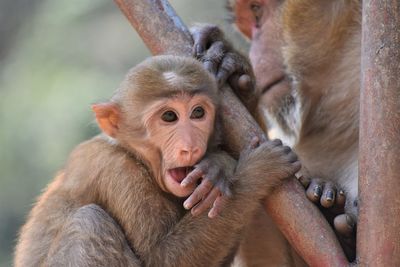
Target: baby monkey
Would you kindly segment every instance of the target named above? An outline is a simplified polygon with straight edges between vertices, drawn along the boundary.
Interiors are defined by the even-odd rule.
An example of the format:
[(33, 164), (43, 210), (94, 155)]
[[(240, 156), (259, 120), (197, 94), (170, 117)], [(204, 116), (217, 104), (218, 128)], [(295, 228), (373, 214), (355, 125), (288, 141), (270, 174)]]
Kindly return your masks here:
[[(285, 178), (299, 170), (300, 165), (295, 154), (277, 141), (251, 144), (248, 149), (242, 152), (237, 163), (225, 153), (218, 149), (218, 130), (214, 130), (218, 120), (218, 89), (214, 78), (195, 59), (173, 56), (159, 56), (148, 59), (131, 70), (110, 101), (92, 106), (99, 126), (103, 134), (81, 144), (73, 151), (65, 167), (43, 193), (29, 215), (27, 223), (23, 226), (16, 250), (15, 266), (220, 266), (230, 262), (240, 239), (240, 234), (253, 216), (262, 199)], [(209, 208), (215, 203), (222, 202), (221, 193), (230, 197), (223, 197), (223, 207), (212, 220), (204, 213), (194, 217), (187, 209), (197, 204)]]

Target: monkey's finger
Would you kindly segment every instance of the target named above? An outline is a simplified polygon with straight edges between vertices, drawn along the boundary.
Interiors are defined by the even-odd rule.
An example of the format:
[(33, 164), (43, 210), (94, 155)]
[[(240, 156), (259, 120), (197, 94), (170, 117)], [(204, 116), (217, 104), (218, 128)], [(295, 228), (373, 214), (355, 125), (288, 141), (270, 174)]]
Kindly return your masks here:
[(255, 88), (253, 79), (247, 74), (233, 73), (232, 75), (228, 77), (228, 82), (231, 86), (234, 91), (241, 96), (245, 97), (249, 97), (252, 96), (256, 97), (255, 92)]
[(225, 50), (224, 43), (220, 41), (218, 41), (211, 44), (211, 45), (202, 59), (204, 67), (211, 73), (216, 76), (218, 72), (218, 69), (225, 55)]
[(335, 204), (336, 188), (332, 183), (326, 183), (324, 187), (324, 188), (321, 199), (320, 200), (321, 205), (326, 208), (330, 208), (331, 207)]
[(217, 26), (213, 25), (203, 25), (199, 26), (196, 26), (191, 28), (192, 37), (194, 42), (193, 51), (193, 56), (200, 58), (204, 55), (207, 49), (210, 45), (213, 42), (224, 39), (223, 38), (223, 34), (219, 28)]
[(298, 159), (297, 154), (292, 151), (291, 152), (287, 154), (288, 161), (291, 163), (293, 163), (297, 161), (298, 161)]
[(302, 166), (301, 162), (299, 160), (295, 160), (297, 161), (292, 162), (292, 167), (293, 173), (291, 174), (294, 174), (298, 172), (298, 170), (299, 172)]
[(214, 202), (212, 207), (208, 214), (209, 219), (210, 218), (214, 218), (219, 215), (224, 208), (226, 204), (227, 200), (227, 197), (222, 195), (221, 195), (217, 197), (217, 198)]
[(344, 190), (340, 189), (341, 190), (338, 190), (336, 198), (336, 204), (337, 208), (341, 208), (344, 209), (345, 204), (346, 200), (346, 196)]
[(248, 63), (248, 59), (237, 52), (227, 52), (220, 66), (225, 65), (227, 66), (225, 68), (233, 70), (233, 75), (228, 75), (228, 81), (235, 93), (241, 96), (255, 96), (255, 80), (251, 65)]
[(334, 214), (340, 214), (344, 213), (345, 209), (346, 198), (345, 193), (343, 190), (336, 190), (335, 202), (331, 209)]
[(282, 146), (283, 152), (287, 154), (292, 153), (292, 149), (288, 146)]
[(245, 155), (248, 154), (253, 150), (260, 146), (260, 138), (257, 136), (253, 136), (249, 143), (247, 145), (243, 150), (243, 151), (240, 153)]
[(192, 50), (192, 56), (198, 59), (202, 58), (204, 56), (206, 49), (206, 41), (205, 37), (200, 39), (200, 35), (199, 37), (199, 41), (197, 43), (195, 40)]
[(260, 138), (257, 136), (253, 136), (249, 144), (248, 149), (251, 150), (257, 148), (259, 145), (260, 147)]
[(316, 179), (313, 179), (310, 185), (306, 191), (306, 195), (309, 200), (315, 203), (317, 203), (319, 202), (323, 191), (323, 187), (321, 182)]
[(281, 140), (279, 139), (272, 139), (274, 140), (270, 141), (270, 144), (274, 147), (278, 146), (282, 146), (283, 145)]
[(214, 187), (205, 198), (200, 201), (197, 205), (192, 208), (191, 212), (193, 216), (196, 216), (204, 212), (212, 207), (213, 204), (220, 195), (221, 194), (218, 188)]
[(290, 147), (285, 145), (277, 145), (278, 141), (274, 141), (276, 142), (271, 142), (267, 143), (268, 147), (274, 152), (276, 152), (280, 154), (287, 154), (291, 152), (292, 151)]
[(295, 176), (298, 180), (303, 186), (305, 189), (308, 188), (309, 185), (311, 181), (309, 178), (301, 174), (301, 172), (297, 172), (295, 175)]
[(197, 182), (204, 174), (203, 170), (200, 168), (196, 168), (188, 174), (182, 181), (180, 185), (183, 187), (186, 187)]
[(199, 202), (206, 197), (213, 187), (213, 186), (212, 182), (207, 179), (203, 179), (199, 186), (197, 186), (193, 193), (189, 196), (189, 198), (185, 200), (184, 204), (183, 204), (185, 209), (190, 209)]
[(242, 96), (247, 96), (255, 92), (254, 79), (252, 79), (252, 74), (251, 67), (247, 63), (247, 59), (243, 57), (243, 56), (236, 52), (228, 52), (224, 56), (221, 62), (217, 75), (217, 79), (220, 86), (224, 84), (227, 80), (232, 87), (236, 93)]
[(214, 186), (218, 188), (223, 195), (226, 196), (230, 197), (233, 194), (231, 189), (232, 187), (232, 180), (225, 177), (223, 173), (220, 172), (219, 175), (220, 179), (216, 179), (216, 181), (214, 184)]
[(207, 44), (209, 41), (209, 36), (208, 36), (206, 31), (204, 31), (202, 27), (195, 26), (195, 27), (190, 28), (192, 36), (194, 44), (192, 50), (192, 55), (197, 58), (198, 58), (202, 57), (206, 49)]
[(219, 166), (214, 165), (209, 165), (205, 172), (204, 173), (203, 178), (208, 180), (215, 186), (221, 179), (220, 180), (221, 174), (221, 170), (219, 167)]
[(301, 184), (302, 184), (304, 188), (307, 188), (308, 187), (310, 183), (310, 179), (309, 179), (304, 176), (300, 176), (298, 179)]
[(242, 74), (244, 75), (240, 75), (240, 76), (237, 83), (238, 84), (238, 88), (242, 94), (252, 94), (255, 92), (255, 88), (253, 79), (251, 79), (250, 75), (246, 74)]
[(352, 215), (346, 214), (343, 214), (336, 216), (334, 220), (334, 225), (335, 229), (341, 236), (346, 237), (350, 237), (354, 235), (355, 233), (355, 231), (356, 221)]
[[(223, 86), (230, 76), (237, 71), (236, 67), (237, 65), (233, 58), (229, 55), (232, 53), (227, 53), (222, 60), (221, 64), (219, 66), (218, 71), (216, 75), (216, 77), (219, 87)], [(235, 89), (239, 86), (235, 85), (234, 85)]]
[(204, 55), (205, 47), (202, 43), (197, 43), (195, 42), (192, 48), (192, 56), (195, 58), (199, 59)]

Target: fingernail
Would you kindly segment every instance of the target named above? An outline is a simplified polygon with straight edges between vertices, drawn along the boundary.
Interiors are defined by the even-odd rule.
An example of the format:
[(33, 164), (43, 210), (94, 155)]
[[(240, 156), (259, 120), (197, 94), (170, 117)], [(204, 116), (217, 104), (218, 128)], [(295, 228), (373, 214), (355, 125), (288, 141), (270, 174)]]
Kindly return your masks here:
[(190, 210), (190, 205), (191, 207), (190, 202), (191, 201), (185, 201), (183, 204), (184, 208), (188, 210), (189, 208)]
[(341, 190), (340, 189), (339, 194), (343, 196), (345, 194), (343, 190)]
[(213, 210), (210, 210), (209, 214), (208, 212), (208, 217), (211, 218), (215, 218), (216, 214)]
[(200, 45), (197, 45), (196, 50), (197, 56), (200, 57), (202, 53), (202, 49)]
[(333, 191), (329, 190), (328, 190), (326, 194), (326, 201), (330, 201), (329, 202), (333, 201), (334, 196)]
[(322, 192), (322, 188), (318, 185), (314, 187), (314, 196), (317, 197), (321, 196)]
[(188, 182), (187, 180), (183, 180), (180, 185), (183, 187), (187, 187), (189, 183)]
[(245, 74), (239, 77), (238, 84), (240, 89), (244, 91), (246, 91), (250, 89), (251, 87), (251, 80), (249, 75)]

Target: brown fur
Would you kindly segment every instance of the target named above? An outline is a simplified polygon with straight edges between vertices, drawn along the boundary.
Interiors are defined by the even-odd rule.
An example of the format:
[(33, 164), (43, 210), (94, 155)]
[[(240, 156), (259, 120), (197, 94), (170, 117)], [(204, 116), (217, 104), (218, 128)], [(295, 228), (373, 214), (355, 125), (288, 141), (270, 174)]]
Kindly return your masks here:
[(293, 76), (294, 82), (294, 93), (300, 106), (300, 129), (293, 132), (298, 132), (294, 148), (299, 155), (305, 168), (305, 174), (312, 177), (319, 177), (326, 181), (333, 181), (345, 190), (347, 197), (346, 211), (357, 215), (357, 210), (353, 203), (357, 199), (358, 137), (360, 68), (361, 28), (361, 2), (357, 0), (347, 1), (294, 1), (287, 1), (284, 13), (284, 32), (286, 44), (284, 55), (289, 74)]
[[(150, 123), (139, 126), (145, 116), (154, 111), (150, 108), (161, 92), (167, 100), (185, 98), (191, 89), (208, 83), (211, 87), (203, 87), (201, 93), (216, 101), (216, 93), (212, 80), (199, 64), (190, 59), (164, 56), (147, 61), (136, 68), (123, 83), (113, 100), (114, 106), (105, 105), (95, 108), (101, 128), (116, 139), (101, 135), (79, 145), (72, 153), (64, 169), (47, 188), (30, 213), (27, 223), (23, 226), (16, 250), (15, 266), (213, 266), (218, 266), (229, 261), (240, 239), (240, 235), (253, 216), (261, 200), (284, 178), (299, 169), (299, 163), (293, 161), (293, 154), (275, 142), (267, 142), (242, 153), (232, 179), (233, 196), (226, 200), (226, 204), (220, 215), (212, 220), (205, 215), (194, 217), (182, 207), (183, 198), (170, 194), (168, 185), (162, 182), (166, 179), (161, 165), (168, 160), (158, 155), (165, 155), (158, 145), (161, 140), (152, 140), (149, 127), (157, 121), (153, 118)], [(134, 76), (146, 67), (156, 68), (164, 64), (168, 65), (166, 72), (181, 66), (183, 71), (188, 70), (187, 77), (195, 79), (182, 87), (177, 89), (187, 92), (183, 95), (164, 91), (176, 87), (160, 86), (160, 75), (140, 75), (136, 78), (145, 80), (135, 84)], [(232, 170), (235, 164), (230, 157), (223, 153), (218, 156), (218, 164)], [(197, 138), (209, 138), (212, 126), (204, 136), (199, 134)], [(194, 165), (200, 158), (192, 160)], [(193, 99), (199, 94), (194, 92)], [(152, 73), (145, 70), (144, 74)], [(137, 94), (132, 92), (139, 89)]]

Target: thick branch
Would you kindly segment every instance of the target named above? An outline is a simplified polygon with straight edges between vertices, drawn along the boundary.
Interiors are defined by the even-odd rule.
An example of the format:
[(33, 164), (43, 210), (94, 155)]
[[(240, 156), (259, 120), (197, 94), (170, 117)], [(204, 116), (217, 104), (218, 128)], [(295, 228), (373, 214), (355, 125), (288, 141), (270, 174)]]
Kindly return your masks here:
[[(343, 252), (331, 228), (319, 211), (311, 202), (306, 199), (304, 191), (296, 179), (290, 179), (282, 187), (278, 188), (267, 201), (266, 208), (285, 236), (310, 266), (344, 266), (348, 264)], [(170, 54), (191, 55), (192, 39), (185, 26), (166, 0), (114, 0), (128, 19), (135, 28), (153, 54)], [(265, 135), (245, 108), (226, 85), (222, 98), (222, 110), (225, 138), (231, 152), (238, 154), (250, 141), (254, 136), (258, 136), (262, 141), (266, 139)]]
[(400, 4), (398, 0), (363, 0), (362, 46), (362, 61), (360, 121), (359, 181), (360, 211), (357, 244), (358, 257), (361, 266), (400, 266), (400, 199), (396, 197), (400, 191), (400, 75), (400, 33), (399, 29), (400, 21)]

